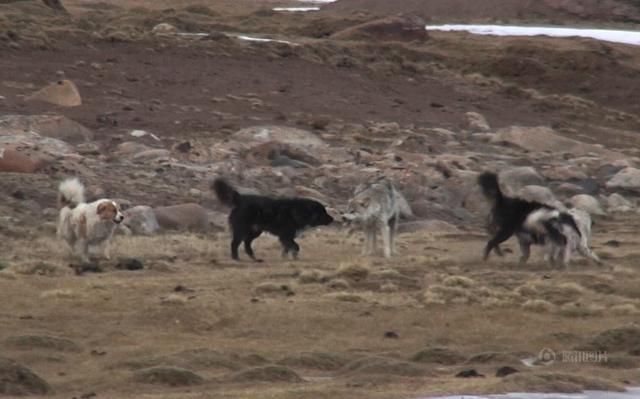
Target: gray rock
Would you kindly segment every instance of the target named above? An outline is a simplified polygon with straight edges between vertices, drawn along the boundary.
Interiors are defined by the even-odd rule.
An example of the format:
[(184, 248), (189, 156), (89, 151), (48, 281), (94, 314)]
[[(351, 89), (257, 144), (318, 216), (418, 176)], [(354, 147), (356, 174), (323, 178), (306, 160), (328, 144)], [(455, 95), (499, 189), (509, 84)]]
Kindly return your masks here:
[(635, 168), (631, 167), (627, 167), (617, 172), (606, 184), (607, 189), (621, 189), (633, 191), (640, 192), (640, 169)]
[(609, 197), (605, 197), (605, 201), (608, 212), (615, 213), (619, 213), (630, 212), (636, 209), (636, 205), (635, 204), (621, 195), (617, 193), (612, 193)]
[(160, 226), (156, 218), (156, 215), (153, 209), (148, 206), (140, 205), (128, 209), (123, 212), (125, 216), (123, 223), (130, 231), (132, 234), (141, 235), (151, 235), (156, 233), (160, 230)]
[(605, 215), (606, 213), (602, 208), (601, 204), (595, 197), (585, 194), (576, 195), (569, 199), (569, 203), (575, 208), (581, 209), (587, 212), (592, 215)]
[(543, 186), (533, 185), (528, 185), (523, 187), (517, 192), (517, 196), (524, 199), (531, 201), (535, 201), (546, 204), (551, 204), (557, 201), (554, 195), (549, 188)]
[(522, 188), (529, 185), (544, 186), (545, 182), (542, 176), (532, 167), (523, 166), (521, 167), (513, 167), (499, 172), (499, 180), (501, 185), (505, 191), (517, 192)]
[(465, 127), (473, 133), (478, 133), (487, 132), (491, 130), (491, 129), (486, 119), (482, 114), (475, 112), (467, 112), (464, 114), (465, 120)]
[(158, 223), (162, 229), (173, 230), (182, 230), (205, 231), (209, 228), (208, 214), (206, 209), (200, 205), (195, 203), (181, 204), (163, 207), (157, 207), (153, 209)]

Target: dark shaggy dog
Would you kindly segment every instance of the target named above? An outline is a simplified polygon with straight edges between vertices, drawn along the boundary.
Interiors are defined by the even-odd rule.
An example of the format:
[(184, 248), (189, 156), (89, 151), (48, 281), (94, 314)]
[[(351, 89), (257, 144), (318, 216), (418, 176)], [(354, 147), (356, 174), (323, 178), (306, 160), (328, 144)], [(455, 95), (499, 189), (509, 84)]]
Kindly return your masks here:
[(333, 218), (327, 213), (325, 207), (317, 201), (304, 198), (274, 198), (257, 195), (244, 195), (235, 190), (230, 184), (223, 179), (216, 179), (212, 184), (212, 188), (219, 200), (224, 204), (232, 208), (229, 218), (229, 222), (233, 236), (231, 246), (231, 255), (234, 260), (238, 260), (238, 248), (241, 242), (244, 242), (245, 253), (255, 261), (260, 262), (255, 256), (251, 246), (252, 241), (265, 231), (277, 236), (283, 248), (282, 253), (284, 258), (290, 252), (295, 260), (300, 249), (299, 245), (294, 240), (297, 235), (307, 228), (323, 225), (328, 225), (333, 222)]
[(505, 241), (515, 234), (519, 241), (521, 252), (520, 263), (527, 262), (530, 252), (530, 245), (534, 244), (543, 245), (547, 239), (559, 246), (567, 245), (567, 239), (563, 233), (563, 225), (568, 225), (580, 235), (579, 228), (571, 215), (548, 205), (533, 201), (529, 201), (517, 198), (512, 198), (503, 194), (499, 186), (498, 178), (495, 173), (485, 172), (478, 177), (478, 182), (486, 198), (493, 203), (488, 224), (489, 230), (493, 235), (486, 245), (484, 252), (484, 259), (487, 259), (491, 251), (495, 249), (498, 255), (502, 255), (499, 244)]

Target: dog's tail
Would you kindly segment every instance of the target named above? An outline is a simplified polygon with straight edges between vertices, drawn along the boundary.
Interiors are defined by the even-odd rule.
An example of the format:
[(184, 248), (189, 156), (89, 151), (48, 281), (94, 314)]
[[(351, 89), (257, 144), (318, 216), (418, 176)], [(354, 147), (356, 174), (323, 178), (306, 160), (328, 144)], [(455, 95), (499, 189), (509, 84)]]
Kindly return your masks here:
[(405, 197), (398, 191), (394, 189), (395, 200), (401, 217), (407, 219), (413, 218), (413, 213), (409, 204)]
[(69, 178), (61, 182), (58, 189), (58, 205), (60, 209), (66, 207), (73, 208), (79, 204), (85, 202), (85, 188), (83, 184), (76, 178)]
[(241, 199), (241, 194), (237, 191), (225, 180), (221, 178), (217, 178), (212, 182), (211, 188), (215, 193), (219, 201), (228, 206), (232, 207), (236, 206), (240, 203)]
[(480, 186), (484, 195), (489, 199), (496, 202), (500, 202), (504, 197), (499, 185), (498, 177), (495, 173), (489, 172), (483, 172), (478, 178), (478, 183)]

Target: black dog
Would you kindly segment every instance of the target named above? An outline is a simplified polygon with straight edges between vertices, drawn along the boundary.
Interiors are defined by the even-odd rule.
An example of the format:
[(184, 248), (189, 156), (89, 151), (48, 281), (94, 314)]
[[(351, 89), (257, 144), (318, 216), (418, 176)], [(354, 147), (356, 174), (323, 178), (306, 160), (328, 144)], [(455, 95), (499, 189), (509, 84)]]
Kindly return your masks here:
[(487, 243), (484, 252), (484, 261), (488, 258), (491, 250), (495, 250), (498, 255), (503, 255), (498, 245), (505, 241), (515, 234), (519, 241), (521, 252), (520, 263), (527, 262), (530, 252), (530, 245), (534, 244), (543, 245), (547, 239), (559, 245), (566, 245), (567, 239), (562, 232), (562, 225), (568, 225), (581, 235), (579, 228), (571, 215), (558, 209), (542, 203), (505, 196), (500, 189), (497, 175), (495, 173), (485, 172), (478, 177), (478, 182), (486, 198), (493, 202), (487, 230), (494, 235)]
[(296, 259), (300, 248), (294, 238), (306, 228), (329, 224), (333, 222), (333, 218), (327, 213), (325, 207), (317, 201), (305, 198), (274, 198), (257, 195), (243, 195), (238, 192), (227, 182), (223, 179), (215, 179), (211, 186), (219, 200), (224, 204), (233, 207), (229, 216), (229, 222), (233, 236), (231, 246), (231, 255), (234, 260), (238, 260), (238, 248), (241, 242), (244, 242), (245, 253), (255, 261), (262, 262), (256, 258), (251, 247), (251, 242), (265, 231), (277, 236), (283, 248), (282, 254), (285, 258), (290, 251)]

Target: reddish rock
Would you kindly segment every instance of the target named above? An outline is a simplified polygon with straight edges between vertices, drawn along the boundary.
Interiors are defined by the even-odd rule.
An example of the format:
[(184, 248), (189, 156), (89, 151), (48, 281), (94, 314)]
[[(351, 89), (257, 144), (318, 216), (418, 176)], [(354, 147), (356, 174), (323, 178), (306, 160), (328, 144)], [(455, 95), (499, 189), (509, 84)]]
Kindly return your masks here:
[(11, 148), (0, 148), (0, 172), (32, 173), (36, 172), (44, 165), (43, 161), (37, 158), (33, 158), (23, 153)]

